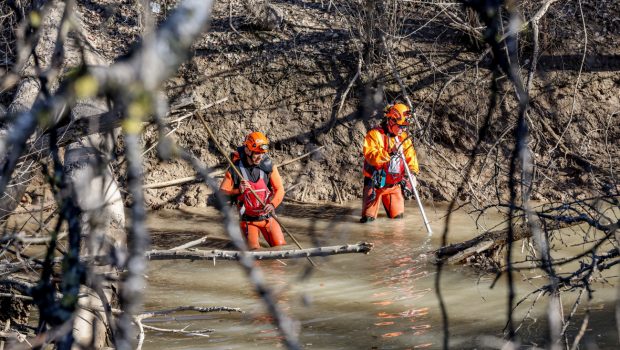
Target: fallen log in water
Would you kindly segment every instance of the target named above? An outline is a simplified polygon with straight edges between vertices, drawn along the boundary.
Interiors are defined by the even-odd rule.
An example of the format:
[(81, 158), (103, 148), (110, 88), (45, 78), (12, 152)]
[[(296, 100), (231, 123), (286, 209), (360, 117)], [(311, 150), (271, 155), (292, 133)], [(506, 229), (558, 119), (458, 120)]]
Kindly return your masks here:
[[(472, 239), (462, 242), (442, 247), (433, 252), (434, 255), (437, 260), (444, 260), (450, 264), (463, 263), (469, 257), (475, 254), (479, 254), (487, 251), (491, 251), (504, 246), (507, 242), (508, 232), (508, 228), (495, 231), (488, 231)], [(531, 236), (531, 232), (527, 227), (517, 226), (513, 230), (513, 241), (517, 241)]]
[[(352, 253), (368, 253), (373, 247), (373, 243), (361, 242), (360, 243), (335, 246), (319, 247), (303, 249), (272, 251), (251, 251), (245, 252), (258, 260), (303, 258), (317, 256), (323, 256)], [(241, 254), (241, 251), (213, 250), (201, 250), (193, 249), (191, 250), (153, 250), (146, 252), (146, 258), (150, 260), (163, 260), (178, 259), (201, 260), (238, 260)]]
[[(466, 241), (445, 246), (438, 249), (432, 252), (436, 260), (442, 260), (450, 264), (465, 263), (468, 258), (474, 255), (485, 253), (488, 255), (492, 252), (498, 251), (508, 243), (508, 228), (498, 230), (488, 231), (481, 234), (472, 239)], [(513, 234), (512, 241), (514, 242), (531, 237), (532, 233), (527, 225), (515, 225), (513, 228)], [(553, 231), (569, 227), (580, 223), (578, 222), (558, 222), (546, 226), (546, 230)]]

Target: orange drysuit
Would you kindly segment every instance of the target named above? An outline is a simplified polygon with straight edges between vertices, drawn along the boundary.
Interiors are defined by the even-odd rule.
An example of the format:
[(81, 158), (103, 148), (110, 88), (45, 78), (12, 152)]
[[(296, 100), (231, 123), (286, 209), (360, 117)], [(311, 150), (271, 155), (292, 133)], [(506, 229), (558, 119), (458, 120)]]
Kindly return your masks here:
[[(383, 203), (389, 218), (401, 217), (404, 213), (404, 200), (401, 190), (400, 180), (408, 181), (404, 166), (408, 166), (412, 173), (418, 174), (419, 170), (416, 153), (411, 140), (406, 132), (402, 132), (400, 136), (394, 136), (385, 132), (383, 125), (370, 130), (366, 135), (363, 146), (364, 162), (364, 183), (363, 198), (362, 221), (366, 218), (375, 219), (379, 208), (379, 203)], [(397, 157), (400, 148), (405, 154), (406, 164), (402, 164)]]
[[(240, 192), (239, 187), (241, 179), (234, 170), (228, 170), (219, 189), (224, 193), (236, 198), (241, 215), (240, 222), (240, 227), (246, 238), (249, 249), (260, 249), (259, 236), (260, 232), (271, 247), (286, 244), (280, 226), (272, 216), (254, 208), (257, 201), (253, 194), (246, 192), (245, 194)], [(259, 193), (264, 187), (268, 190), (263, 200), (264, 204), (272, 204), (276, 209), (282, 201), (285, 194), (280, 175), (276, 167), (272, 165), (270, 157), (265, 156), (259, 165), (253, 166), (248, 164), (244, 156), (241, 160), (238, 154), (244, 154), (242, 146), (237, 152), (233, 153), (233, 163), (241, 172), (245, 180), (249, 181), (255, 191)]]

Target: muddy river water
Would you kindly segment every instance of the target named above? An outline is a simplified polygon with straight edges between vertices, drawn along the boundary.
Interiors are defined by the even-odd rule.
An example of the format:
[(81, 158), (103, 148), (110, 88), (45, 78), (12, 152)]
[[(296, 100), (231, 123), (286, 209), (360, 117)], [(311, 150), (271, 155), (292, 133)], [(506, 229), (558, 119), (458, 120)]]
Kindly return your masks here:
[[(306, 349), (396, 349), (441, 348), (443, 332), (440, 309), (435, 287), (436, 266), (427, 261), (426, 252), (439, 246), (444, 223), (445, 207), (430, 206), (426, 208), (434, 233), (430, 242), (414, 202), (408, 202), (406, 217), (400, 221), (381, 218), (370, 224), (358, 224), (358, 203), (337, 207), (285, 207), (280, 219), (305, 247), (312, 247), (314, 240), (325, 246), (364, 241), (375, 243), (371, 254), (348, 254), (315, 259), (318, 265), (309, 276), (302, 275), (308, 264), (306, 260), (258, 261), (282, 308), (296, 322), (301, 346)], [(167, 328), (214, 329), (208, 338), (151, 331), (147, 331), (144, 349), (269, 349), (285, 348), (269, 314), (239, 265), (231, 261), (150, 261), (145, 302), (145, 310), (157, 310), (181, 306), (225, 306), (241, 308), (244, 313), (178, 314), (171, 318), (150, 319), (148, 324)], [(494, 275), (482, 275), (470, 268), (446, 265), (441, 276), (441, 289), (449, 315), (450, 346), (455, 349), (488, 348), (501, 337), (507, 314), (507, 284), (503, 277), (490, 289)], [(211, 209), (156, 211), (148, 220), (155, 247), (171, 247), (205, 235), (211, 237), (210, 246), (229, 248), (218, 213)], [(592, 311), (586, 334), (587, 340), (601, 349), (619, 349), (615, 315), (616, 287), (598, 283), (590, 305)], [(525, 320), (531, 302), (526, 302), (515, 311), (516, 324), (523, 322), (518, 334), (527, 346), (545, 347), (547, 298), (542, 297)], [(448, 241), (456, 242), (471, 238), (483, 231), (464, 210), (452, 215)], [(541, 276), (540, 270), (515, 275), (517, 300), (548, 280), (543, 277), (527, 281), (523, 278)], [(572, 324), (568, 329), (568, 339), (572, 343), (585, 312), (579, 309)], [(479, 222), (489, 228), (501, 220), (500, 214), (492, 214)], [(568, 313), (576, 297), (576, 292), (563, 294), (562, 300)], [(579, 251), (583, 246), (574, 246), (566, 255)], [(514, 250), (521, 253), (519, 243)], [(610, 280), (615, 284), (617, 276)]]

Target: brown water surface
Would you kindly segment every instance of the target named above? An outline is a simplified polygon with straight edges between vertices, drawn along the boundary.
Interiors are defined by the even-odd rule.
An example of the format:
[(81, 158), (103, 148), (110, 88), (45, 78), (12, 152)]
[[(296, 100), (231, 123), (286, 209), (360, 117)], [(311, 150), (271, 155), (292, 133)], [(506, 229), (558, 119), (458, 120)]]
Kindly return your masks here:
[[(344, 207), (286, 207), (281, 215), (283, 222), (305, 248), (313, 246), (313, 239), (325, 246), (364, 241), (373, 242), (375, 246), (370, 255), (348, 254), (315, 259), (319, 266), (308, 278), (302, 278), (307, 260), (257, 261), (277, 295), (281, 308), (297, 321), (301, 347), (308, 349), (398, 349), (441, 348), (443, 332), (441, 317), (435, 286), (436, 266), (427, 262), (426, 252), (439, 246), (443, 229), (445, 207), (426, 207), (435, 233), (429, 241), (420, 216), (413, 202), (409, 202), (404, 220), (388, 220), (384, 216), (371, 224), (358, 224), (358, 202)], [(187, 305), (198, 306), (225, 306), (241, 308), (245, 313), (185, 314), (151, 323), (159, 327), (215, 330), (208, 338), (147, 331), (144, 349), (264, 349), (283, 348), (280, 336), (263, 304), (237, 263), (228, 261), (176, 261), (150, 262), (145, 306), (148, 311)], [(488, 339), (502, 336), (507, 310), (507, 283), (503, 277), (490, 289), (494, 275), (479, 275), (474, 269), (458, 266), (446, 266), (442, 274), (441, 289), (449, 317), (451, 348), (488, 348)], [(149, 224), (157, 248), (171, 247), (207, 234), (212, 239), (209, 244), (222, 248), (231, 248), (222, 228), (220, 216), (212, 209), (161, 211), (152, 213)], [(593, 309), (586, 338), (596, 343), (600, 349), (618, 349), (618, 335), (614, 319), (615, 288), (608, 285), (597, 285), (591, 305)], [(517, 333), (526, 345), (544, 346), (547, 299), (542, 296)], [(451, 220), (449, 242), (456, 242), (471, 238), (482, 231), (465, 211), (459, 211)], [(544, 276), (525, 283), (523, 276), (542, 276), (540, 270), (515, 274), (517, 300), (536, 287), (548, 283)], [(478, 223), (489, 228), (503, 220), (500, 214), (490, 214)], [(569, 327), (569, 341), (574, 338), (584, 314), (581, 310), (576, 313), (576, 323)], [(528, 311), (531, 302), (526, 302), (516, 310), (514, 319), (519, 324)], [(563, 302), (567, 313), (578, 293), (563, 293)], [(583, 246), (576, 245), (566, 255), (583, 250)], [(515, 244), (516, 255), (521, 253), (521, 244)]]

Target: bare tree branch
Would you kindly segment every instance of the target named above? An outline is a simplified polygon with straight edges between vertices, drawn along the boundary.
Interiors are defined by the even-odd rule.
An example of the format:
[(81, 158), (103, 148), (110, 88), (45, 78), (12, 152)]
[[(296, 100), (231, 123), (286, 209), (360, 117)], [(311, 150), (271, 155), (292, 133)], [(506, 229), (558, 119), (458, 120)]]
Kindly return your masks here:
[[(352, 253), (369, 253), (373, 246), (373, 243), (361, 242), (357, 244), (351, 244), (339, 246), (331, 246), (301, 249), (274, 251), (252, 251), (245, 253), (257, 260), (288, 259), (303, 258), (315, 256), (323, 256)], [(170, 250), (152, 250), (145, 253), (146, 258), (150, 260), (163, 260), (178, 259), (201, 260), (240, 260), (242, 252), (236, 251), (214, 250), (204, 251), (206, 250), (190, 250), (172, 249)]]

